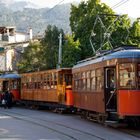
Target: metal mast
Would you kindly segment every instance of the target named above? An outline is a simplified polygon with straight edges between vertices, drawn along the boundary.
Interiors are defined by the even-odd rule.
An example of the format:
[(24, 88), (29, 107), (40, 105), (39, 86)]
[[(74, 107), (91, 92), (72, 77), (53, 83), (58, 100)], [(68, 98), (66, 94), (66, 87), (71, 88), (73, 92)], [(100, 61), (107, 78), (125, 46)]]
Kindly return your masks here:
[(62, 34), (61, 32), (58, 38), (59, 38), (59, 50), (58, 63), (58, 68), (61, 68), (62, 62)]

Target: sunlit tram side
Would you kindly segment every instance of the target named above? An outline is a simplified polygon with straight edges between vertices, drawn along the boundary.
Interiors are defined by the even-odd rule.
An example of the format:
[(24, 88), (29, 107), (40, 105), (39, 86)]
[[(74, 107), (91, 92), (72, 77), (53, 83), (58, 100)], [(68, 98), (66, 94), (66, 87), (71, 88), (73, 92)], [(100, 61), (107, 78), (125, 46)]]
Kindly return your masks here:
[(5, 93), (8, 89), (9, 90), (12, 92), (13, 96), (14, 96), (13, 101), (16, 102), (20, 100), (20, 76), (17, 74), (2, 74), (0, 77), (0, 91), (1, 93)]
[(140, 101), (140, 50), (133, 47), (124, 47), (113, 51), (107, 54), (85, 60), (80, 62), (72, 68), (73, 78), (73, 86), (74, 102), (74, 106), (80, 109), (84, 117), (95, 120), (99, 122), (103, 122), (107, 119), (108, 120), (112, 120), (116, 121), (123, 120), (132, 120), (137, 123), (140, 119), (140, 107), (139, 109)]
[(60, 110), (67, 109), (73, 106), (73, 102), (72, 85), (72, 76), (71, 69), (64, 68), (66, 69), (57, 69), (44, 71), (27, 73), (21, 74), (21, 99), (23, 103), (23, 100), (25, 104), (40, 105), (52, 107)]

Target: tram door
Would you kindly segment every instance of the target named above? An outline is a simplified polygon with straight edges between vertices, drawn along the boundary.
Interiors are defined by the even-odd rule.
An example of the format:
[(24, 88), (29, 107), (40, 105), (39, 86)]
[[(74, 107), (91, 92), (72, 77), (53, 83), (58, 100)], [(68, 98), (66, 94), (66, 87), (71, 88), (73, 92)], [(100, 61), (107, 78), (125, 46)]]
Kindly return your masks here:
[(110, 67), (112, 68), (105, 68), (105, 99), (106, 111), (117, 111), (117, 105), (116, 90), (116, 68), (114, 67)]
[(9, 82), (7, 81), (3, 81), (3, 90), (4, 92), (8, 90), (9, 86)]

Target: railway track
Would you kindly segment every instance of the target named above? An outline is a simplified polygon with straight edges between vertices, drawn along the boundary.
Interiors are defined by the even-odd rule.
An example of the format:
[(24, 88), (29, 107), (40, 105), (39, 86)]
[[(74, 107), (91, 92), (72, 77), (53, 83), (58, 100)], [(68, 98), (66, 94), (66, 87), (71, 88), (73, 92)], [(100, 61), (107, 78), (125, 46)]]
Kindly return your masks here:
[[(1, 114), (10, 116), (17, 119), (31, 123), (35, 125), (37, 125), (48, 129), (58, 133), (67, 137), (72, 140), (80, 140), (80, 138), (78, 137), (84, 136), (89, 138), (89, 140), (107, 140), (107, 139), (98, 135), (78, 129), (75, 128), (70, 126), (59, 123), (45, 119), (35, 116), (34, 117), (28, 116), (24, 115), (26, 114), (20, 113), (18, 111), (18, 113), (12, 110), (3, 110), (5, 111), (1, 111)], [(138, 130), (137, 132), (133, 130), (125, 129), (119, 129), (119, 131), (135, 137), (136, 138), (140, 139), (140, 131)], [(64, 134), (63, 130), (65, 129), (66, 130), (67, 128), (67, 133), (65, 132)], [(75, 133), (76, 133), (76, 136), (73, 136), (70, 134)]]
[[(86, 136), (85, 135), (88, 137), (90, 137), (90, 139), (89, 140), (93, 139), (98, 140), (106, 140), (106, 139), (97, 135), (95, 135), (91, 133), (90, 133), (77, 129), (74, 128), (66, 125), (60, 124), (62, 123), (58, 123), (51, 121), (49, 121), (45, 119), (43, 119), (36, 117), (27, 117), (26, 115), (12, 111), (7, 110), (5, 111), (1, 111), (1, 114), (10, 116), (11, 117), (15, 118), (19, 120), (25, 121), (31, 123), (35, 125), (39, 125), (40, 126), (48, 129), (58, 133), (67, 137), (71, 139), (72, 140), (81, 140), (77, 137), (75, 137), (71, 135), (70, 134), (70, 132), (77, 133), (77, 134), (82, 136), (82, 135)], [(63, 131), (64, 129), (68, 129), (68, 131), (66, 132), (69, 132), (69, 133), (64, 133)], [(52, 126), (54, 127), (51, 127)], [(59, 128), (61, 129), (58, 129)]]

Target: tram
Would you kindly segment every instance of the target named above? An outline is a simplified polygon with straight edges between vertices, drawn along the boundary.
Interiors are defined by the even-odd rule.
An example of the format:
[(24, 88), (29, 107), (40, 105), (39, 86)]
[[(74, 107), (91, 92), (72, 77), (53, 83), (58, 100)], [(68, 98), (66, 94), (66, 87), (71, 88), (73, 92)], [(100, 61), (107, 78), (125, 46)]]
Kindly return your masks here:
[(103, 124), (106, 120), (117, 121), (117, 122), (124, 121), (137, 123), (140, 122), (140, 107), (139, 109), (140, 101), (140, 49), (133, 46), (125, 46), (106, 52), (91, 58), (86, 59), (77, 63), (73, 68), (64, 68), (33, 72), (20, 74), (21, 75), (11, 74), (0, 75), (0, 91), (3, 92), (9, 88), (14, 95), (16, 101), (20, 99), (20, 102), (26, 105), (42, 106), (46, 106), (60, 111), (77, 109), (77, 111), (81, 113), (83, 117), (96, 121)]
[(18, 102), (20, 99), (20, 77), (21, 79), (20, 75), (12, 73), (13, 74), (10, 73), (6, 73), (8, 74), (2, 74), (0, 77), (0, 90), (1, 94), (7, 91), (8, 90), (10, 90), (12, 93), (14, 97), (13, 100), (14, 102)]
[(84, 117), (89, 118), (95, 120), (99, 122), (103, 122), (106, 120), (112, 120), (116, 121), (133, 119), (134, 121), (140, 120), (140, 106), (139, 108), (140, 102), (140, 49), (136, 48), (132, 46), (127, 46), (125, 47), (121, 47), (111, 51), (98, 55), (98, 56), (81, 61), (74, 66), (72, 70), (73, 78), (73, 86), (74, 102), (74, 106), (79, 109), (82, 113)]
[(51, 70), (34, 72), (21, 74), (21, 100), (26, 104), (42, 105), (45, 106), (54, 107), (59, 110), (62, 110), (71, 108), (73, 105), (72, 83), (72, 74), (71, 69), (67, 68), (62, 68), (64, 69), (55, 69)]

